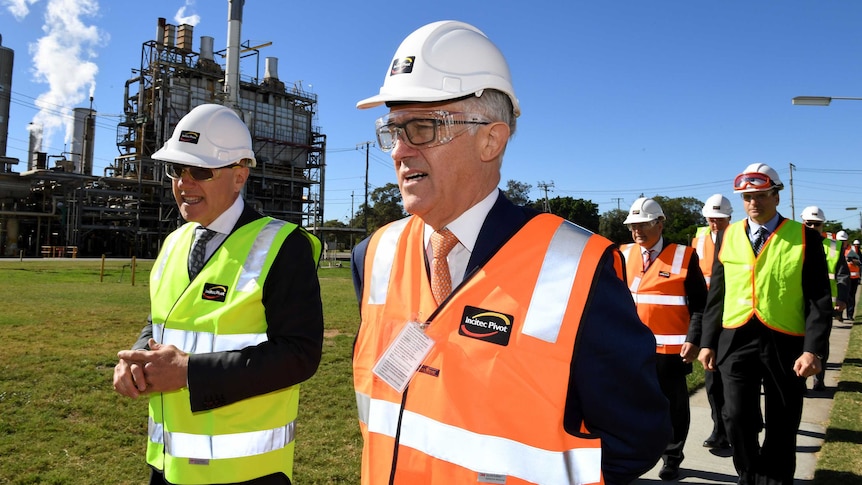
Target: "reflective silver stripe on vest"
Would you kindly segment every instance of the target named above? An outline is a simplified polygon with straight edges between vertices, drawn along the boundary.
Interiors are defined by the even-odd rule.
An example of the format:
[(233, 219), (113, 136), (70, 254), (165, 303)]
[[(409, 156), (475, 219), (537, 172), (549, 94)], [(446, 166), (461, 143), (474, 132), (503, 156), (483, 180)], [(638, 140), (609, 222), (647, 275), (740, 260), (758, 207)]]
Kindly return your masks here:
[(164, 434), (162, 425), (154, 422), (150, 417), (148, 428), (150, 440), (158, 444), (163, 444), (167, 454), (177, 458), (183, 458), (207, 460), (213, 460), (239, 458), (262, 454), (281, 449), (293, 442), (295, 438), (295, 422), (291, 422), (284, 426), (266, 430), (210, 436), (176, 432)]
[(254, 291), (258, 285), (258, 281), (264, 264), (272, 244), (273, 240), (278, 232), (286, 223), (280, 220), (270, 220), (258, 234), (244, 263), (237, 284), (237, 291), (244, 292)]
[(633, 244), (629, 244), (621, 247), (621, 252), (623, 256), (624, 260), (626, 260), (627, 261), (631, 250), (633, 246)]
[(208, 332), (199, 332), (169, 328), (164, 328), (164, 324), (153, 324), (153, 334), (156, 341), (164, 345), (170, 344), (185, 352), (195, 354), (236, 350), (257, 345), (268, 340), (267, 333), (223, 334), (215, 334)]
[(545, 254), (541, 269), (534, 288), (522, 329), (522, 334), (531, 336), (550, 343), (555, 343), (563, 321), (582, 254), (591, 233), (567, 221), (563, 221), (557, 229)]
[(686, 250), (686, 246), (681, 245), (677, 245), (674, 256), (671, 269), (671, 274), (679, 274), (681, 270)]
[[(696, 249), (696, 253), (698, 254), (699, 259), (703, 259), (703, 256), (705, 248), (705, 237), (699, 237), (697, 243)], [(709, 232), (706, 236), (710, 237), (711, 239), (711, 235)]]
[(643, 294), (638, 294), (633, 292), (632, 295), (637, 304), (653, 304), (657, 305), (680, 306), (686, 305), (686, 297), (682, 296), (661, 295)]
[(708, 287), (710, 284), (711, 276), (704, 276), (705, 281)]
[(386, 228), (384, 232), (380, 237), (377, 250), (374, 255), (372, 270), (371, 281), (366, 283), (370, 284), (368, 304), (385, 304), (388, 291), (388, 285), (394, 260), (393, 256), (395, 253), (398, 241), (410, 218), (409, 217), (394, 222)]
[(156, 280), (160, 280), (163, 274), (166, 263), (169, 258), (167, 257), (171, 252), (179, 239), (178, 235), (175, 234), (175, 237), (168, 238), (166, 241), (166, 245), (162, 247), (162, 253), (164, 256), (161, 260), (159, 266), (153, 269), (153, 278)]
[[(400, 445), (407, 446), (434, 458), (478, 472), (511, 476), (533, 483), (552, 484), (583, 484), (599, 482), (601, 475), (601, 450), (597, 448), (579, 448), (560, 452), (542, 449), (500, 437), (480, 434), (439, 422), (410, 411), (404, 410), (399, 439)], [(400, 409), (400, 405), (376, 399), (364, 399), (367, 403), (365, 416), (369, 432), (381, 434), (394, 438)]]
[(681, 345), (685, 343), (686, 335), (655, 335), (655, 338), (657, 345)]
[(363, 423), (367, 425), (368, 416), (370, 409), (370, 397), (366, 394), (358, 392), (355, 392), (355, 394), (357, 405), (359, 420)]

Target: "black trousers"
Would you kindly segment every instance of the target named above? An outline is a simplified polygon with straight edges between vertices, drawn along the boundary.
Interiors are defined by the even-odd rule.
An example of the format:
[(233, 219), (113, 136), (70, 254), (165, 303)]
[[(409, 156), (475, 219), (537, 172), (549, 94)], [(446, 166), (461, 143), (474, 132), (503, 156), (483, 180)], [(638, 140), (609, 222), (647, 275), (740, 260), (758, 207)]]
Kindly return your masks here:
[(720, 441), (728, 438), (725, 427), (723, 414), (724, 406), (724, 388), (721, 377), (720, 370), (712, 372), (705, 372), (705, 390), (711, 410), (711, 415), (713, 423), (713, 432), (710, 434)]
[(859, 285), (860, 279), (856, 278), (857, 279), (852, 278), (849, 280), (848, 291), (848, 298), (846, 310), (846, 315), (849, 320), (853, 320), (855, 315), (856, 297), (857, 289)]
[[(725, 355), (719, 355), (719, 367), (724, 386), (726, 427), (733, 450), (733, 462), (740, 477), (739, 484), (792, 485), (796, 461), (796, 437), (801, 420), (805, 380), (795, 375), (792, 365), (802, 352), (803, 338), (772, 331), (755, 319), (734, 331), (733, 343), (723, 350)], [(765, 429), (765, 435), (762, 446), (759, 441), (761, 418)], [(761, 416), (761, 387), (764, 395), (764, 408)]]
[[(291, 483), (287, 476), (282, 473), (278, 473), (255, 479), (246, 482), (242, 482), (242, 484), (255, 485), (290, 485)], [(151, 468), (151, 475), (149, 485), (173, 485), (164, 480), (164, 476), (153, 468)], [(221, 485), (230, 485), (228, 484), (218, 484)]]
[(690, 426), (690, 405), (685, 376), (692, 372), (692, 365), (684, 363), (678, 354), (657, 354), (657, 370), (658, 378), (662, 392), (669, 401), (670, 414), (673, 431), (673, 436), (662, 456), (663, 461), (678, 465), (683, 460), (683, 450)]

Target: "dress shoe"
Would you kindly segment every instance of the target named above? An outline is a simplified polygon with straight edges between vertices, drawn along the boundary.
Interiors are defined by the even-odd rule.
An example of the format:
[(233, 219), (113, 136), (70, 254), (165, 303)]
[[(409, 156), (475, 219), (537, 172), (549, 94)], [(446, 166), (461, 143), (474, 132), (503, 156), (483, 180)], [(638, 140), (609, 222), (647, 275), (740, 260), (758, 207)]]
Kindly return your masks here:
[(668, 462), (663, 465), (659, 472), (659, 479), (667, 481), (677, 479), (679, 476), (679, 465), (677, 464)]
[(714, 435), (712, 435), (704, 441), (703, 444), (704, 447), (712, 449), (729, 449), (730, 447), (729, 441), (725, 438), (721, 438)]

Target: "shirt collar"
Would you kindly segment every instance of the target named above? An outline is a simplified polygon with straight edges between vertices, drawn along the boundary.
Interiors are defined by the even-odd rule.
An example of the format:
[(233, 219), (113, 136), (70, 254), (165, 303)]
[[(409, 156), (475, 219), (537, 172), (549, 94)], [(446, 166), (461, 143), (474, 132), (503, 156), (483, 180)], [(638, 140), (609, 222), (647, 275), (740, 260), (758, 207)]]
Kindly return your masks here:
[[(768, 221), (762, 225), (770, 234), (777, 228), (779, 218), (779, 214), (777, 213)], [(750, 218), (748, 218), (749, 232), (751, 235), (757, 232), (761, 226), (761, 224), (756, 223)]]
[(660, 237), (656, 244), (653, 246), (649, 248), (642, 247), (642, 252), (643, 250), (647, 250), (654, 251), (650, 254), (652, 255), (656, 255), (660, 254), (663, 248), (663, 236), (660, 236)]
[[(488, 214), (499, 196), (499, 190), (497, 188), (482, 200), (445, 226), (458, 238), (459, 241), (468, 251), (472, 253), (480, 231), (483, 224)], [(430, 238), (435, 229), (425, 223), (424, 236), (425, 247), (427, 248), (430, 242)]]
[(239, 219), (243, 211), (244, 205), (242, 197), (238, 197), (231, 206), (221, 214), (210, 224), (206, 228), (224, 235), (229, 235)]

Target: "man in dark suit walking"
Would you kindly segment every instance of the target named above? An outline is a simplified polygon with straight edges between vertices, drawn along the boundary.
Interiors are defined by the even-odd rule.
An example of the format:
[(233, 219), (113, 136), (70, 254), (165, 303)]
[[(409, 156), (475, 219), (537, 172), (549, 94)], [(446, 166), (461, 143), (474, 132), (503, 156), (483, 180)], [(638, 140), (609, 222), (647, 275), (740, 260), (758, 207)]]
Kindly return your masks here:
[(668, 405), (659, 388), (655, 368), (655, 339), (639, 319), (624, 281), (620, 252), (609, 241), (550, 214), (541, 214), (512, 204), (498, 188), (504, 151), (520, 114), (507, 63), (495, 45), (478, 29), (462, 22), (442, 21), (423, 26), (405, 38), (389, 64), (381, 93), (358, 103), (360, 109), (386, 104), (390, 111), (375, 122), (380, 149), (391, 152), (404, 207), (411, 216), (383, 227), (355, 248), (352, 268), (362, 319), (354, 351), (354, 382), (363, 437), (362, 484), (543, 483), (628, 483), (655, 464), (670, 436)]
[[(741, 194), (748, 217), (729, 226), (719, 237), (716, 250), (718, 255), (711, 281), (703, 323), (702, 347), (699, 358), (705, 369), (711, 371), (718, 367), (724, 384), (726, 426), (733, 450), (733, 458), (740, 484), (771, 484), (792, 485), (795, 468), (796, 437), (801, 419), (805, 379), (821, 370), (831, 322), (832, 306), (826, 262), (819, 233), (795, 221), (786, 219), (778, 213), (779, 193), (783, 186), (775, 170), (765, 164), (756, 163), (748, 166), (734, 181), (734, 192)], [(761, 445), (758, 436), (761, 426), (761, 386), (765, 397), (763, 413), (765, 437)]]
[(144, 394), (151, 396), (147, 462), (152, 468), (150, 484), (218, 483), (291, 484), (299, 384), (313, 375), (320, 363), (323, 335), (322, 307), (316, 270), (322, 248), (318, 239), (296, 225), (263, 216), (245, 204), (240, 194), (255, 162), (249, 130), (235, 112), (224, 106), (207, 104), (196, 107), (179, 121), (170, 140), (152, 158), (164, 161), (179, 211), (187, 222), (167, 237), (150, 276), (151, 315), (133, 349), (119, 352), (113, 380), (116, 392), (134, 398)]

